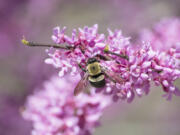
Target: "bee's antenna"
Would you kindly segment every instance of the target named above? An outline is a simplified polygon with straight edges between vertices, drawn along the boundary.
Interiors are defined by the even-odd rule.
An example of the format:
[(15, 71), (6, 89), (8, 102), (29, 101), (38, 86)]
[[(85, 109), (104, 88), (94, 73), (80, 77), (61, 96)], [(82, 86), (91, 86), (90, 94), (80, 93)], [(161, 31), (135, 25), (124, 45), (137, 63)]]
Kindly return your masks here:
[(54, 44), (48, 44), (36, 43), (31, 41), (27, 41), (23, 35), (23, 37), (21, 41), (23, 44), (28, 46), (35, 47), (49, 47), (56, 48), (65, 49), (69, 50), (74, 48), (75, 47), (66, 45)]
[(110, 54), (115, 55), (124, 59), (129, 60), (129, 57), (127, 55), (123, 55), (115, 53), (109, 50), (109, 46), (107, 44), (104, 50), (104, 52)]

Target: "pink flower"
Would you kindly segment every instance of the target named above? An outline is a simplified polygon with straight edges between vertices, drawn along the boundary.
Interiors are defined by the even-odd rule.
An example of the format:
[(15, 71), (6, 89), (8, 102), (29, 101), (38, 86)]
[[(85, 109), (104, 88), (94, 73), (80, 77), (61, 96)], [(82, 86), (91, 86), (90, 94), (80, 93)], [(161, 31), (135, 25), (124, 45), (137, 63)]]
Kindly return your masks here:
[(180, 77), (180, 71), (177, 65), (175, 64), (177, 63), (176, 60), (178, 60), (174, 57), (167, 54), (163, 52), (157, 54), (152, 64), (152, 67), (154, 71), (158, 71), (152, 74), (152, 78), (156, 85), (161, 85), (163, 89), (166, 93), (167, 99), (170, 100), (173, 94), (174, 95), (180, 96), (180, 92), (179, 89), (175, 86), (174, 85), (175, 80), (179, 79)]
[(151, 45), (154, 50), (161, 52), (166, 52), (169, 58), (170, 57), (175, 57), (172, 59), (176, 58), (175, 62), (178, 67), (180, 68), (180, 61), (179, 63), (180, 55), (180, 20), (177, 18), (168, 18), (170, 19), (165, 19), (161, 21), (154, 26), (152, 30), (146, 29), (142, 32), (140, 36), (140, 40), (142, 40), (146, 41), (151, 42)]
[(78, 69), (78, 64), (80, 64), (84, 67), (86, 66), (86, 62), (88, 59), (89, 58), (95, 56), (104, 52), (105, 45), (106, 45), (104, 41), (105, 39), (104, 34), (98, 34), (98, 26), (96, 23), (94, 26), (90, 27), (85, 26), (82, 30), (80, 27), (77, 34), (75, 28), (72, 33), (72, 37), (70, 37), (66, 35), (65, 34), (66, 27), (64, 27), (61, 31), (59, 27), (57, 27), (54, 29), (52, 38), (55, 43), (60, 44), (67, 44), (75, 48), (71, 50), (55, 50), (55, 52), (49, 53), (50, 58), (46, 59), (45, 62), (49, 64), (53, 64), (56, 68), (60, 68), (60, 76), (62, 76), (67, 72), (72, 72), (72, 74), (76, 74), (79, 72)]
[(129, 102), (131, 102), (135, 96), (135, 94), (139, 96), (140, 98), (143, 94), (147, 95), (149, 93), (150, 89), (150, 84), (152, 80), (157, 85), (161, 85), (164, 91), (165, 92), (168, 100), (171, 99), (172, 95), (180, 96), (180, 92), (176, 86), (173, 85), (174, 81), (180, 78), (180, 71), (177, 65), (176, 66), (177, 61), (175, 60), (177, 60), (173, 55), (171, 56), (168, 54), (164, 52), (158, 52), (153, 50), (150, 44), (144, 44), (140, 47), (142, 48), (136, 49), (136, 50), (129, 46), (130, 49), (126, 49), (126, 51), (129, 57), (129, 60), (124, 60), (116, 56), (116, 61), (110, 61), (104, 62), (104, 66), (122, 77), (123, 83), (119, 84), (118, 83), (114, 84), (106, 84), (108, 85), (104, 91), (111, 91), (109, 92), (113, 97), (114, 101), (117, 101), (119, 99), (126, 100)]
[[(151, 42), (143, 42), (142, 45), (137, 45), (136, 48), (130, 42), (129, 38), (123, 36), (120, 30), (116, 30), (113, 33), (109, 28), (108, 30), (109, 34), (106, 39), (103, 34), (98, 34), (98, 25), (93, 25), (95, 26), (89, 27), (79, 28), (77, 35), (74, 29), (73, 33), (71, 38), (64, 34), (65, 28), (61, 29), (56, 27), (54, 30), (53, 40), (58, 44), (66, 44), (69, 48), (64, 50), (60, 49), (57, 49), (54, 51), (50, 49), (48, 54), (51, 57), (45, 60), (46, 63), (51, 64), (60, 69), (59, 76), (64, 76), (65, 74), (70, 72), (73, 75), (79, 74), (83, 74), (82, 67), (87, 73), (87, 62), (90, 58), (95, 57), (99, 61), (101, 70), (105, 75), (106, 86), (102, 88), (96, 89), (96, 93), (101, 91), (107, 95), (111, 95), (116, 102), (119, 99), (126, 100), (130, 103), (134, 98), (136, 94), (140, 97), (149, 93), (152, 80), (157, 86), (161, 85), (168, 98), (166, 99), (171, 99), (172, 95), (180, 96), (179, 91), (174, 84), (175, 80), (180, 79), (180, 64), (179, 59), (180, 55), (180, 51), (177, 42), (179, 38), (175, 37), (172, 43), (168, 39), (167, 50), (161, 49), (159, 50), (156, 48), (157, 42), (149, 41)], [(162, 45), (166, 45), (166, 38), (160, 39), (158, 36), (154, 35), (157, 39), (161, 41)], [(163, 38), (164, 36), (162, 31), (161, 33), (161, 25), (157, 27)], [(176, 27), (178, 23), (176, 21), (175, 25)]]
[(107, 38), (107, 41), (106, 41), (109, 46), (110, 46), (110, 50), (114, 52), (118, 51), (117, 52), (121, 49), (127, 46), (128, 45), (130, 45), (130, 40), (129, 42), (130, 37), (125, 37), (122, 35), (122, 31), (120, 30), (115, 30), (115, 32), (112, 32), (109, 28), (108, 31), (109, 34)]
[(143, 46), (145, 47), (138, 50), (134, 50), (129, 46), (130, 49), (126, 49), (126, 53), (127, 52), (129, 56), (129, 60), (127, 61), (128, 60), (125, 61), (117, 57), (116, 59), (118, 60), (118, 64), (115, 62), (113, 62), (108, 65), (107, 66), (113, 71), (120, 75), (124, 81), (122, 84), (120, 84), (116, 83), (116, 88), (111, 89), (114, 91), (112, 93), (115, 100), (115, 101), (119, 99), (123, 99), (123, 100), (127, 99), (128, 102), (131, 102), (133, 99), (135, 95), (135, 92), (138, 96), (142, 96), (145, 92), (145, 94), (148, 94), (150, 87), (151, 76), (150, 75), (149, 70), (151, 66), (151, 61), (153, 57), (150, 53), (152, 50), (146, 45)]
[(163, 51), (167, 51), (171, 48), (180, 48), (180, 44), (179, 46), (180, 40), (180, 20), (177, 18), (167, 18), (162, 20), (153, 27), (152, 30), (148, 29), (145, 29), (141, 34), (141, 38), (140, 40), (151, 42), (152, 48), (156, 50)]
[(160, 72), (155, 72), (152, 74), (152, 78), (154, 81), (156, 85), (162, 85), (163, 90), (167, 93), (163, 96), (168, 98), (166, 99), (171, 99), (172, 95), (180, 95), (179, 89), (174, 86), (174, 81), (178, 79), (179, 79), (180, 69), (180, 60), (179, 62), (180, 56), (180, 20), (177, 18), (170, 18), (168, 19), (164, 19), (154, 26), (152, 30), (147, 29), (142, 32), (140, 36), (141, 36), (140, 40), (143, 40), (151, 42), (151, 45), (156, 54), (156, 55), (152, 64), (152, 69), (158, 71), (162, 71)]
[(104, 109), (110, 102), (108, 98), (99, 94), (95, 94), (89, 95), (85, 94), (81, 94), (76, 97), (73, 94), (73, 88), (76, 81), (78, 77), (65, 78), (61, 79), (54, 76), (51, 80), (44, 83), (44, 88), (37, 91), (33, 95), (28, 97), (25, 111), (23, 113), (23, 117), (28, 120), (32, 121), (33, 127), (32, 135), (86, 135), (90, 135), (93, 131), (95, 127), (99, 125), (99, 119)]

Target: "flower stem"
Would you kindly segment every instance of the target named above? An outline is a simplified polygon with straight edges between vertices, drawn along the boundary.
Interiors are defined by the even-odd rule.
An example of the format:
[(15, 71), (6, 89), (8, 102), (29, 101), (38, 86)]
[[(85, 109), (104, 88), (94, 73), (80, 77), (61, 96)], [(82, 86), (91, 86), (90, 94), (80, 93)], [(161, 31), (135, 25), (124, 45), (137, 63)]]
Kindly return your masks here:
[(35, 47), (48, 47), (57, 48), (70, 50), (74, 48), (73, 46), (64, 45), (56, 44), (50, 44), (36, 43), (31, 41), (27, 41), (23, 36), (23, 39), (21, 41), (23, 44), (28, 46)]
[(129, 57), (127, 55), (123, 55), (112, 52), (108, 50), (109, 51), (106, 51), (104, 52), (110, 54), (115, 55), (124, 59), (129, 60)]

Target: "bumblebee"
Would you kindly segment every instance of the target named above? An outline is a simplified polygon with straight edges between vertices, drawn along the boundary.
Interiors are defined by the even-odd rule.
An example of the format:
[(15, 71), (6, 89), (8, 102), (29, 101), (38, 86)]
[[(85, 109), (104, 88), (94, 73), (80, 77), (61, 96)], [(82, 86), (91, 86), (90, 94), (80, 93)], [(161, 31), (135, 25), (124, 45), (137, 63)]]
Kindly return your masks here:
[(100, 65), (96, 58), (90, 58), (89, 60), (88, 58), (87, 66), (87, 70), (89, 75), (88, 79), (91, 85), (97, 88), (100, 88), (105, 86), (105, 76), (101, 69)]
[(120, 85), (123, 81), (121, 77), (117, 74), (116, 74), (113, 72), (101, 66), (97, 58), (96, 57), (90, 58), (89, 58), (87, 62), (86, 69), (83, 69), (79, 64), (80, 68), (86, 73), (84, 75), (78, 83), (76, 87), (75, 86), (74, 95), (77, 95), (81, 92), (86, 90), (88, 82), (92, 85), (91, 86), (95, 87), (96, 88), (101, 88), (105, 86), (106, 82), (106, 77), (108, 78), (115, 83), (120, 83)]

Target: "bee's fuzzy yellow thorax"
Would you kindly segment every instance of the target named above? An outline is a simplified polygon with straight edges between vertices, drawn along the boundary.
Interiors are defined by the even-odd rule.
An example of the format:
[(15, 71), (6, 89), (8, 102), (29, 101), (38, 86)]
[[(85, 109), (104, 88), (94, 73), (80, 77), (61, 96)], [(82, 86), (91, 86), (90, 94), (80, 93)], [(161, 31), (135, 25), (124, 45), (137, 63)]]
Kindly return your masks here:
[(93, 76), (96, 75), (100, 74), (101, 73), (101, 69), (100, 66), (98, 62), (95, 62), (87, 65), (87, 69), (89, 73), (89, 75)]

